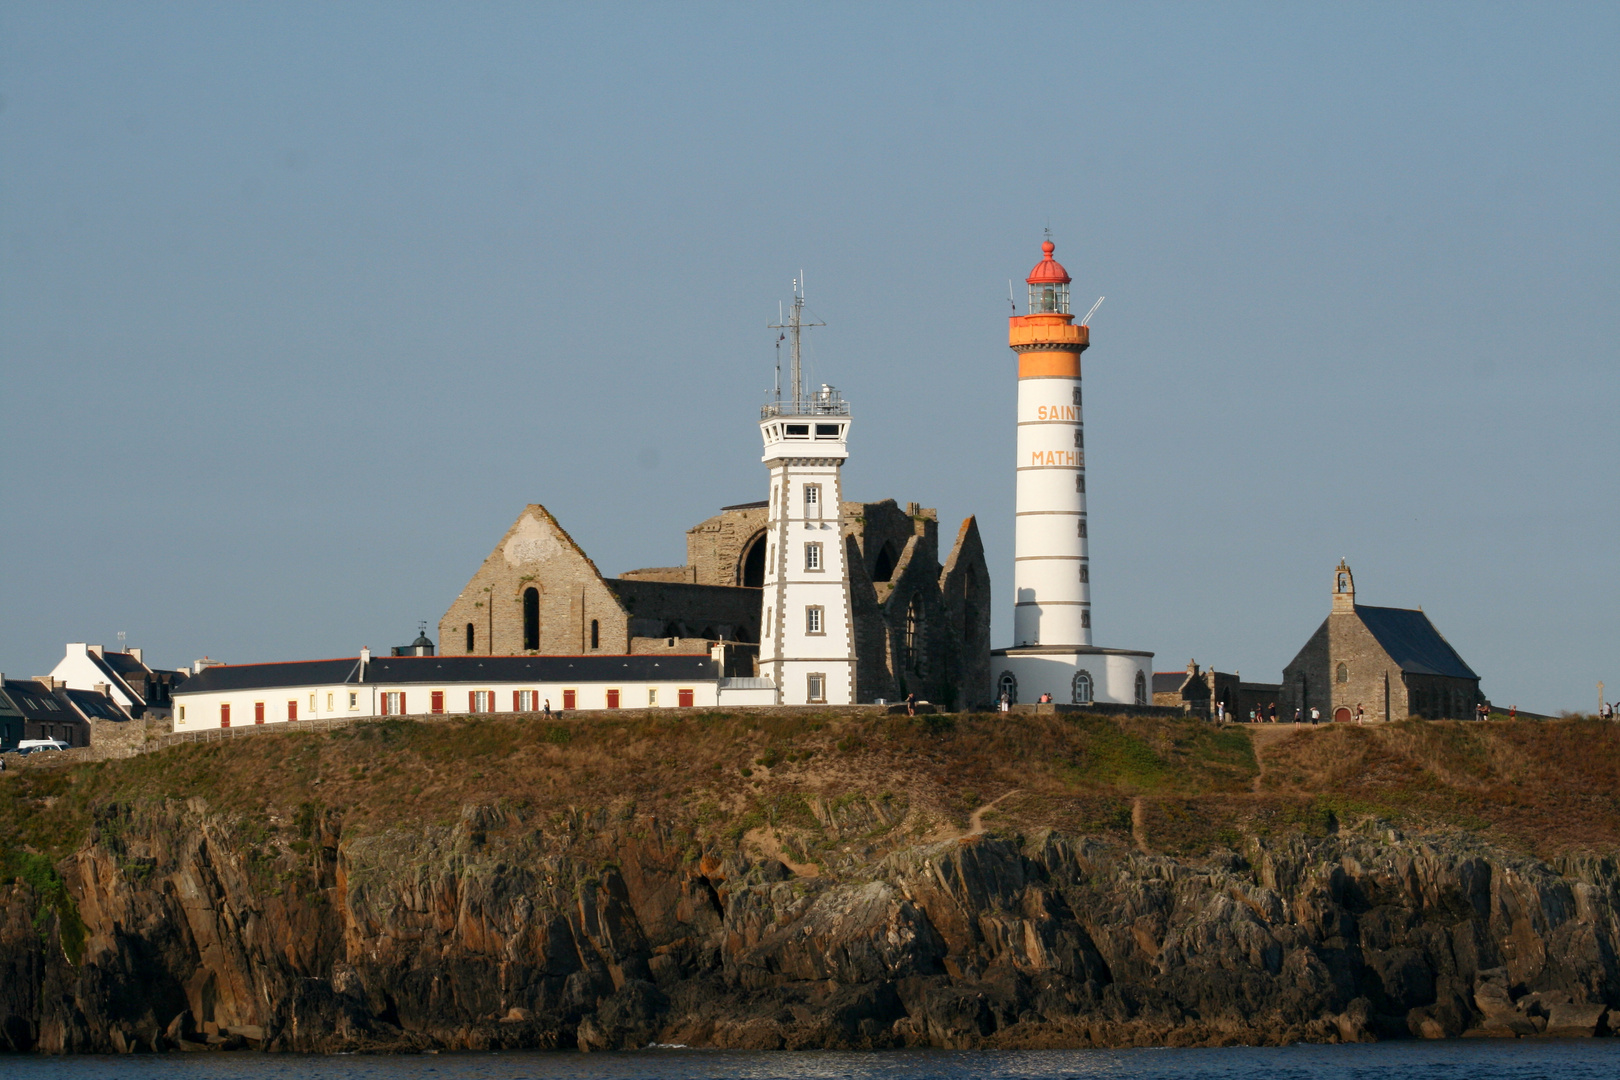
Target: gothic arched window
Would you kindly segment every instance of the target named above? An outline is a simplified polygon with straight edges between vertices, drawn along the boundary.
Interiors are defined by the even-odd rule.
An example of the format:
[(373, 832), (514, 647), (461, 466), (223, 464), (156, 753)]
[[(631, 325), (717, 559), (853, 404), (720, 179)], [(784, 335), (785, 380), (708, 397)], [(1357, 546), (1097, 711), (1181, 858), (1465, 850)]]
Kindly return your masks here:
[(1011, 671), (1004, 671), (998, 679), (999, 695), (1006, 698), (1009, 704), (1017, 704), (1017, 679)]
[(475, 643), (475, 625), (470, 622), (466, 625), (465, 632), (466, 652), (470, 654), (474, 651)]
[(1337, 665), (1336, 672), (1336, 681), (1340, 683), (1348, 683), (1348, 669), (1346, 664), (1341, 662)]
[(528, 651), (535, 651), (539, 649), (540, 629), (540, 618), (539, 595), (537, 588), (529, 587), (524, 591), (522, 599), (523, 615), (523, 648)]
[(593, 619), (590, 623), (590, 648), (594, 650), (599, 648), (600, 644), (599, 621)]
[(925, 619), (920, 595), (914, 594), (907, 608), (904, 631), (904, 654), (906, 666), (922, 674), (926, 665), (923, 656), (925, 625)]
[(1138, 670), (1135, 681), (1135, 703), (1140, 706), (1145, 706), (1147, 703), (1147, 684), (1145, 675), (1142, 671)]
[(1094, 700), (1094, 685), (1092, 676), (1089, 671), (1082, 669), (1074, 675), (1072, 682), (1072, 703), (1077, 704), (1091, 704)]

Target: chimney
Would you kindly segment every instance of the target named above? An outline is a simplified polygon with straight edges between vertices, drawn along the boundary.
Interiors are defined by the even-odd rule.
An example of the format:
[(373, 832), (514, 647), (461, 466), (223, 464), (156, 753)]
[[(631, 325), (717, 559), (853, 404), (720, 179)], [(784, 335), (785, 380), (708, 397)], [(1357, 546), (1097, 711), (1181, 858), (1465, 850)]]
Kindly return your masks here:
[(144, 665), (142, 648), (129, 648), (128, 653), (136, 662)]
[(104, 681), (93, 684), (92, 690), (104, 696), (109, 696), (110, 685)]
[(104, 646), (97, 644), (93, 645), (84, 645), (86, 652), (99, 658), (104, 655)]
[(366, 677), (367, 668), (371, 659), (371, 653), (367, 645), (360, 650), (359, 665), (359, 680), (363, 682)]

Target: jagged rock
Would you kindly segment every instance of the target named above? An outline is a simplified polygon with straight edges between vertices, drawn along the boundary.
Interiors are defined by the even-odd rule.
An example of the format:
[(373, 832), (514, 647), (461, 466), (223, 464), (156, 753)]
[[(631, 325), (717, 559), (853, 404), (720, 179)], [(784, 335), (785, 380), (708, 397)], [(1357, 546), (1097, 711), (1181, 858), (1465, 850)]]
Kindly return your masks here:
[[(1354, 832), (1258, 841), (1199, 863), (1146, 854), (1083, 837), (985, 835), (917, 845), (810, 879), (736, 847), (694, 852), (667, 830), (630, 834), (594, 811), (538, 824), (508, 807), (471, 807), (450, 825), (348, 838), (335, 814), (310, 821), (308, 847), (266, 874), (263, 851), (197, 803), (123, 816), (59, 866), (87, 930), (81, 962), (68, 961), (57, 918), (23, 884), (0, 885), (0, 1049), (61, 1052), (259, 1048), (305, 1052), (550, 1047), (613, 1050), (663, 1043), (754, 1049), (803, 1047), (1187, 1045), (1425, 1037), (1607, 1034), (1607, 1007), (1620, 1003), (1620, 871), (1611, 859), (1570, 860), (1557, 867), (1457, 839)], [(818, 821), (845, 811), (819, 803)]]

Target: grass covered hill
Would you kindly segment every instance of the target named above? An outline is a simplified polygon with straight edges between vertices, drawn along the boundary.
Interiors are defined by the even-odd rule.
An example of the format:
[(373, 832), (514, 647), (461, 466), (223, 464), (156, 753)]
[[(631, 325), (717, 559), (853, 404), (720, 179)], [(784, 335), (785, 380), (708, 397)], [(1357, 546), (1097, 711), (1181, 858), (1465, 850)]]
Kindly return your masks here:
[(1578, 720), (1509, 723), (1409, 722), (1393, 725), (1218, 729), (1199, 720), (1081, 716), (869, 716), (828, 711), (822, 715), (626, 714), (551, 721), (512, 716), (367, 722), (326, 734), (296, 730), (167, 749), (120, 761), (11, 771), (0, 783), (0, 848), (10, 864), (27, 855), (58, 860), (85, 844), (100, 808), (201, 800), (211, 811), (296, 845), (297, 823), (315, 814), (341, 813), (347, 837), (454, 823), (468, 804), (508, 804), (542, 820), (585, 812), (677, 831), (694, 852), (745, 842), (808, 872), (830, 873), (908, 844), (968, 834), (1058, 829), (1187, 859), (1242, 846), (1245, 836), (1332, 832), (1343, 823), (1374, 818), (1408, 830), (1461, 829), (1510, 850), (1547, 858), (1575, 852), (1614, 852), (1620, 839), (1620, 725)]

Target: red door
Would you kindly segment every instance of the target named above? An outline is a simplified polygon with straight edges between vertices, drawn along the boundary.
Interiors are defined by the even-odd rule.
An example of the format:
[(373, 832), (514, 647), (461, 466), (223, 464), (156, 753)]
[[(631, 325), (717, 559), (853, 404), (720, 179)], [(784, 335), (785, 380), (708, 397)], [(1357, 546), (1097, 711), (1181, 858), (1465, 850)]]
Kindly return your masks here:
[(1334, 714), (1334, 720), (1337, 722), (1346, 723), (1352, 720), (1352, 712), (1346, 707), (1339, 707)]
[(444, 711), (444, 691), (433, 691), (431, 694), (431, 711), (435, 714), (442, 714)]
[(577, 708), (577, 691), (571, 689), (563, 690), (563, 708), (566, 710), (573, 710)]
[(287, 721), (296, 721), (298, 718), (298, 708), (296, 700), (289, 700), (287, 703)]
[(678, 689), (678, 705), (681, 707), (693, 707), (694, 691), (691, 689)]
[(265, 708), (263, 702), (256, 702), (254, 707), (255, 717), (255, 724), (262, 725), (265, 721)]
[(610, 689), (606, 691), (606, 707), (610, 709), (616, 709), (620, 707), (620, 691), (616, 689)]
[(230, 705), (227, 703), (221, 703), (221, 719), (220, 724), (221, 728), (228, 728), (231, 726), (230, 721)]

